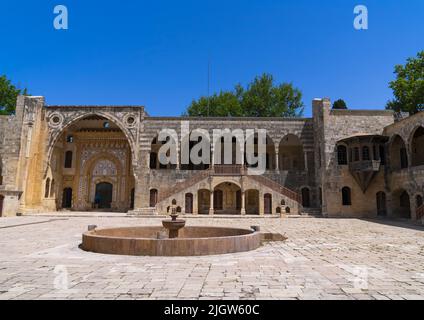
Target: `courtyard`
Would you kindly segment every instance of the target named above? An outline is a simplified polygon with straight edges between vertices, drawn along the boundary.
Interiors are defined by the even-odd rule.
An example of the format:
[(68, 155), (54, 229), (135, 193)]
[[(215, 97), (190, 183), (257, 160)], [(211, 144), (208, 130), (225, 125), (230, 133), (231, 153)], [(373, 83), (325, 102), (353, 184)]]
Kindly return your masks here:
[(263, 230), (281, 233), (289, 238), (286, 242), (266, 243), (256, 251), (218, 256), (188, 257), (140, 257), (104, 255), (85, 252), (78, 247), (81, 242), (81, 233), (87, 230), (87, 225), (94, 224), (100, 228), (115, 226), (160, 225), (161, 219), (152, 217), (140, 218), (129, 218), (119, 214), (75, 214), (58, 213), (35, 216), (0, 218), (0, 299), (266, 299), (424, 299), (424, 228), (399, 221), (377, 220), (306, 218), (188, 218), (187, 225), (242, 226), (260, 225)]

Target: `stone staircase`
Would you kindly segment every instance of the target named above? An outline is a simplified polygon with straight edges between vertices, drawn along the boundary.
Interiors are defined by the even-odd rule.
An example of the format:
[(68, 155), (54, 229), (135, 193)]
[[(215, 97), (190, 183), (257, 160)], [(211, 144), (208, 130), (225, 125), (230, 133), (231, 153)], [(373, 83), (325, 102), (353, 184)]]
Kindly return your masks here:
[(321, 208), (303, 208), (301, 214), (302, 216), (306, 216), (317, 217), (322, 216), (322, 212)]
[(255, 175), (250, 175), (248, 177), (269, 188), (277, 192), (290, 199), (295, 201), (300, 204), (301, 204), (301, 196), (296, 192), (283, 186), (269, 178), (263, 176)]
[(211, 173), (211, 169), (207, 169), (199, 172), (192, 176), (188, 179), (182, 182), (178, 183), (167, 189), (163, 192), (160, 193), (158, 197), (158, 203), (163, 201), (180, 192), (181, 192), (190, 187), (209, 177)]

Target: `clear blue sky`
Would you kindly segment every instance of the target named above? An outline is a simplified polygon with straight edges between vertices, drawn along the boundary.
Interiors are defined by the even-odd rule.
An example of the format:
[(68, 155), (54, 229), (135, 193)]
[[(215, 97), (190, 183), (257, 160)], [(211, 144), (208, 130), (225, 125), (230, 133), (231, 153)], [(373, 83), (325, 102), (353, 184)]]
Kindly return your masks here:
[[(306, 117), (311, 113), (311, 100), (316, 97), (344, 98), (351, 108), (382, 108), (392, 95), (387, 83), (393, 79), (393, 66), (424, 49), (424, 0), (419, 0), (315, 1), (307, 0), (165, 1), (86, 1), (81, 0), (33, 1), (0, 1), (0, 74), (5, 74), (21, 87), (27, 87), (32, 95), (45, 95), (48, 104), (136, 104), (145, 105), (150, 115), (180, 115), (192, 99), (207, 94), (207, 60), (211, 60), (211, 91), (230, 89), (238, 82), (246, 84), (256, 75), (266, 72), (274, 75), (278, 82), (291, 82), (303, 91)], [(369, 10), (369, 31), (356, 31), (353, 27), (353, 7), (358, 4), (366, 4)], [(58, 31), (53, 28), (53, 7), (59, 4), (67, 5), (69, 12), (69, 31)]]

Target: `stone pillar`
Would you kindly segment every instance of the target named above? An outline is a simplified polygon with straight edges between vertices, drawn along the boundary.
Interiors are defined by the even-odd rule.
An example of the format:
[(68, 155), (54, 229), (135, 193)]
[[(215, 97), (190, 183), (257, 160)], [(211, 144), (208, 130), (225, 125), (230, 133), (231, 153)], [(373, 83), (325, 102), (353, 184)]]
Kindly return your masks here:
[(279, 149), (277, 146), (276, 151), (276, 162), (275, 167), (276, 171), (279, 171)]
[(198, 213), (198, 192), (194, 192), (196, 193), (193, 193), (193, 205), (192, 203), (193, 209), (193, 215), (198, 215), (199, 211)]
[(210, 193), (210, 202), (209, 215), (213, 215), (214, 213), (214, 194), (213, 189)]
[(260, 191), (259, 194), (259, 215), (262, 216), (264, 215), (264, 195), (262, 191)]
[(241, 215), (246, 215), (245, 200), (245, 193), (243, 190), (241, 193)]

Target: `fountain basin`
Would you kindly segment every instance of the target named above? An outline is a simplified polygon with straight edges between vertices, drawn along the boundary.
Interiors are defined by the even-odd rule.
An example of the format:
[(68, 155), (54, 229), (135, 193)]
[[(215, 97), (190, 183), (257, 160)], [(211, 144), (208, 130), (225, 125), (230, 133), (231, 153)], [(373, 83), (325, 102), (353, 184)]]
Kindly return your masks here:
[(157, 239), (157, 233), (167, 233), (167, 229), (160, 227), (130, 227), (128, 228), (100, 229), (89, 231), (83, 234), (81, 247), (83, 250), (97, 253), (123, 255), (144, 256), (193, 256), (214, 255), (248, 251), (257, 249), (261, 244), (261, 234), (252, 230), (231, 228), (205, 227), (187, 227), (180, 229), (178, 238), (170, 239)]

